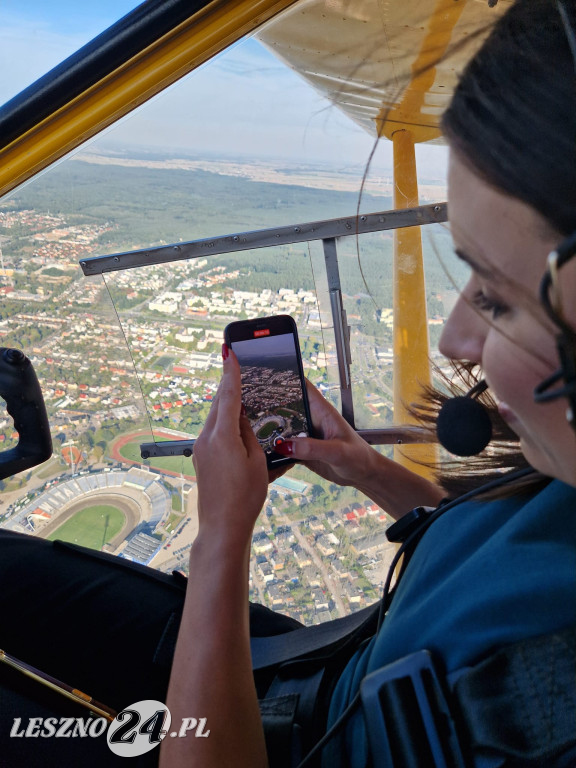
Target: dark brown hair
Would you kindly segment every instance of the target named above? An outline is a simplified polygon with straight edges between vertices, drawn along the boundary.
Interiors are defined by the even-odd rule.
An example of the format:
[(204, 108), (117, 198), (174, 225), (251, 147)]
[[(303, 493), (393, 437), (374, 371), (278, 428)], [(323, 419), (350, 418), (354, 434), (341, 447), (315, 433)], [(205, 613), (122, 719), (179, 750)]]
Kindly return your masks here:
[[(442, 120), (443, 132), (453, 150), (486, 182), (533, 207), (562, 236), (576, 231), (576, 67), (569, 40), (576, 32), (566, 27), (556, 0), (517, 0), (496, 24), (480, 49), (466, 67)], [(451, 495), (467, 490), (480, 479), (486, 480), (508, 468), (525, 466), (526, 462), (514, 437), (503, 423), (491, 398), (485, 393), (480, 398), (490, 412), (495, 438), (488, 449), (478, 457), (463, 462), (453, 459), (443, 463), (437, 479)], [(414, 409), (415, 415), (431, 426), (448, 391), (460, 394), (474, 384), (476, 373), (469, 367), (460, 367), (456, 372), (456, 380), (427, 392), (423, 405)], [(576, 0), (562, 0), (568, 20), (576, 18)], [(546, 482), (542, 475), (536, 475), (524, 487)], [(510, 486), (511, 492), (518, 492), (518, 486)]]
[[(561, 234), (567, 235), (576, 230), (576, 70), (568, 36), (576, 33), (564, 25), (556, 0), (517, 0), (496, 24), (486, 41), (464, 70), (449, 107), (443, 116), (442, 129), (450, 145), (488, 183), (532, 206)], [(572, 0), (563, 0), (569, 18), (576, 19), (576, 3)]]

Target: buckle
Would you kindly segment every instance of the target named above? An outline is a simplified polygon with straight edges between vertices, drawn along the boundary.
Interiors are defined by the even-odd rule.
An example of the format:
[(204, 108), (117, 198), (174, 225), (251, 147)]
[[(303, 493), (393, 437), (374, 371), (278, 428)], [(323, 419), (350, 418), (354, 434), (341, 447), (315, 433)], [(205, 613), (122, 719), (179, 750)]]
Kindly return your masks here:
[(437, 507), (425, 506), (421, 506), (413, 509), (404, 515), (386, 529), (386, 536), (389, 542), (396, 543), (402, 543), (418, 529), (429, 517), (432, 513), (436, 511)]
[(362, 682), (360, 690), (363, 710), (372, 757), (372, 768), (465, 768), (466, 764), (459, 741), (454, 720), (437, 667), (430, 651), (422, 650), (394, 662), (368, 675)]

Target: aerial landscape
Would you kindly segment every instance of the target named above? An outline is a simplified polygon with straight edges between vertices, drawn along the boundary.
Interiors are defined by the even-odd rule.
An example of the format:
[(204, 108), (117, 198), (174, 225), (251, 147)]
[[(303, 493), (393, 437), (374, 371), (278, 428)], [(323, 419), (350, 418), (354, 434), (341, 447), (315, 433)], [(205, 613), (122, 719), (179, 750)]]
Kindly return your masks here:
[[(157, 245), (348, 215), (358, 208), (358, 180), (329, 168), (291, 167), (271, 162), (183, 159), (142, 153), (129, 156), (91, 152), (66, 161), (2, 201), (0, 208), (0, 277), (2, 346), (23, 348), (35, 366), (46, 400), (54, 444), (53, 459), (38, 468), (0, 483), (0, 526), (52, 538), (63, 537), (167, 570), (187, 568), (187, 553), (196, 531), (194, 466), (188, 457), (141, 460), (140, 442), (195, 437), (203, 425), (220, 378), (222, 331), (230, 321), (279, 313), (292, 315), (298, 326), (306, 376), (338, 406), (338, 379), (322, 250), (318, 241), (151, 266), (86, 279), (78, 266), (80, 259)], [(273, 484), (253, 542), (252, 591), (255, 598), (311, 623), (342, 615), (376, 599), (388, 551), (383, 534), (388, 521), (383, 511), (356, 491), (332, 485), (299, 467)], [(374, 428), (392, 423), (392, 234), (386, 232), (338, 241), (339, 265), (352, 346), (352, 380), (357, 426)], [(424, 236), (431, 350), (456, 291), (436, 256), (445, 256), (450, 245), (447, 231), (435, 224), (431, 236)], [(258, 370), (245, 375), (277, 384), (279, 416), (298, 432), (306, 426), (293, 412), (292, 390), (300, 385), (284, 381), (287, 372)], [(370, 212), (391, 209), (390, 187), (384, 178), (364, 191), (361, 209)], [(9, 416), (0, 417), (0, 449), (9, 449), (18, 439)], [(424, 182), (422, 202), (445, 199), (441, 181)], [(261, 423), (261, 439), (277, 438), (277, 428)]]

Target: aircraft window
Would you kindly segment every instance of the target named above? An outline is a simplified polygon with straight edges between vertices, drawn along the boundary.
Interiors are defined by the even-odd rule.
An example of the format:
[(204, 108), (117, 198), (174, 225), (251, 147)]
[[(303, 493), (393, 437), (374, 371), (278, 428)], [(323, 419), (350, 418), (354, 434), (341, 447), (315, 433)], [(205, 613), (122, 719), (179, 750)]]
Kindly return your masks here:
[[(350, 328), (351, 376), (354, 411), (354, 421), (356, 429), (376, 429), (393, 424), (393, 232), (387, 231), (340, 239), (338, 246), (338, 255), (344, 307)], [(443, 325), (455, 300), (456, 291), (451, 289), (452, 280), (462, 286), (461, 273), (467, 269), (451, 258), (452, 242), (447, 225), (432, 224), (421, 227), (431, 359), (442, 368), (444, 360), (438, 351), (438, 344)]]
[[(334, 349), (331, 328), (322, 326), (316, 292), (315, 271), (320, 268), (321, 251), (304, 245), (281, 246), (144, 267), (102, 275), (107, 290), (114, 303), (147, 406), (149, 435), (139, 441), (196, 437), (205, 421), (220, 377), (223, 331), (226, 324), (234, 320), (283, 313), (292, 315), (298, 326), (306, 373), (313, 383), (326, 391), (329, 386), (326, 349)], [(181, 458), (158, 459), (159, 466), (180, 472)], [(149, 466), (156, 466), (157, 461), (150, 459)], [(134, 457), (140, 462), (139, 450)]]
[(101, 0), (97, 3), (75, 3), (70, 0), (53, 0), (49, 3), (39, 0), (26, 0), (25, 4), (17, 0), (4, 0), (0, 7), (0, 71), (5, 74), (0, 80), (0, 105), (7, 101), (103, 31), (139, 4), (136, 0)]
[[(254, 40), (247, 40), (180, 82), (99, 138), (0, 201), (0, 324), (4, 345), (22, 348), (32, 359), (45, 394), (54, 441), (54, 457), (46, 464), (1, 482), (0, 525), (40, 536), (50, 533), (115, 552), (165, 570), (186, 569), (187, 555), (195, 529), (195, 483), (191, 458), (182, 457), (159, 463), (139, 459), (139, 445), (152, 431), (156, 438), (198, 433), (219, 379), (220, 332), (229, 319), (249, 312), (289, 311), (298, 320), (309, 377), (325, 386), (339, 408), (339, 380), (322, 242), (313, 241), (235, 253), (124, 271), (86, 279), (77, 263), (89, 257), (273, 227), (294, 227), (309, 221), (356, 215), (361, 184), (373, 140), (333, 108)], [(272, 606), (282, 608), (310, 623), (351, 611), (377, 598), (388, 556), (383, 545), (386, 516), (358, 492), (325, 484), (300, 467), (272, 486), (254, 541), (253, 596)], [(357, 271), (357, 240), (352, 237), (339, 239), (345, 309), (373, 330), (372, 306), (363, 298)], [(362, 201), (362, 212), (390, 209), (390, 149), (385, 143)], [(353, 370), (365, 425), (377, 423), (358, 382), (378, 344), (363, 341), (353, 348)], [(358, 240), (362, 265), (384, 255), (382, 275), (370, 272), (371, 280), (386, 274), (388, 235), (362, 235)], [(0, 433), (0, 452), (16, 443), (12, 423), (7, 419)], [(444, 199), (442, 174), (438, 174), (438, 200)], [(87, 536), (91, 522), (96, 525), (95, 539)], [(443, 150), (424, 150), (432, 158)], [(374, 289), (377, 302), (387, 297)], [(210, 298), (210, 313), (202, 300)]]

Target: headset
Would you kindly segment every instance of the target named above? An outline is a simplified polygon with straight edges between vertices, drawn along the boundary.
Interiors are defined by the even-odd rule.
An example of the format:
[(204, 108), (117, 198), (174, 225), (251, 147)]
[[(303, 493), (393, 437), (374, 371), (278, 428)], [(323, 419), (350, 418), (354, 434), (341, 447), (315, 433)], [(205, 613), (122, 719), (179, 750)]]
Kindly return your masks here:
[[(560, 268), (576, 255), (576, 231), (563, 241), (548, 257), (548, 265), (540, 285), (540, 301), (548, 317), (560, 331), (556, 337), (556, 345), (561, 367), (553, 374), (541, 382), (534, 390), (534, 400), (538, 403), (549, 402), (563, 397), (568, 399), (567, 420), (576, 432), (576, 332), (566, 321), (562, 305), (558, 274)], [(564, 384), (554, 389), (550, 389), (562, 379)]]
[[(560, 332), (555, 338), (561, 367), (553, 374), (540, 383), (534, 390), (534, 400), (539, 403), (548, 402), (564, 397), (568, 399), (567, 420), (576, 432), (576, 331), (568, 323), (565, 317), (560, 289), (559, 270), (576, 255), (576, 232), (572, 232), (548, 257), (547, 267), (540, 285), (540, 301), (548, 317)], [(557, 8), (562, 21), (574, 62), (575, 75), (576, 77), (576, 41), (574, 9), (567, 0), (557, 0)], [(561, 380), (565, 383), (554, 389), (550, 389)]]

